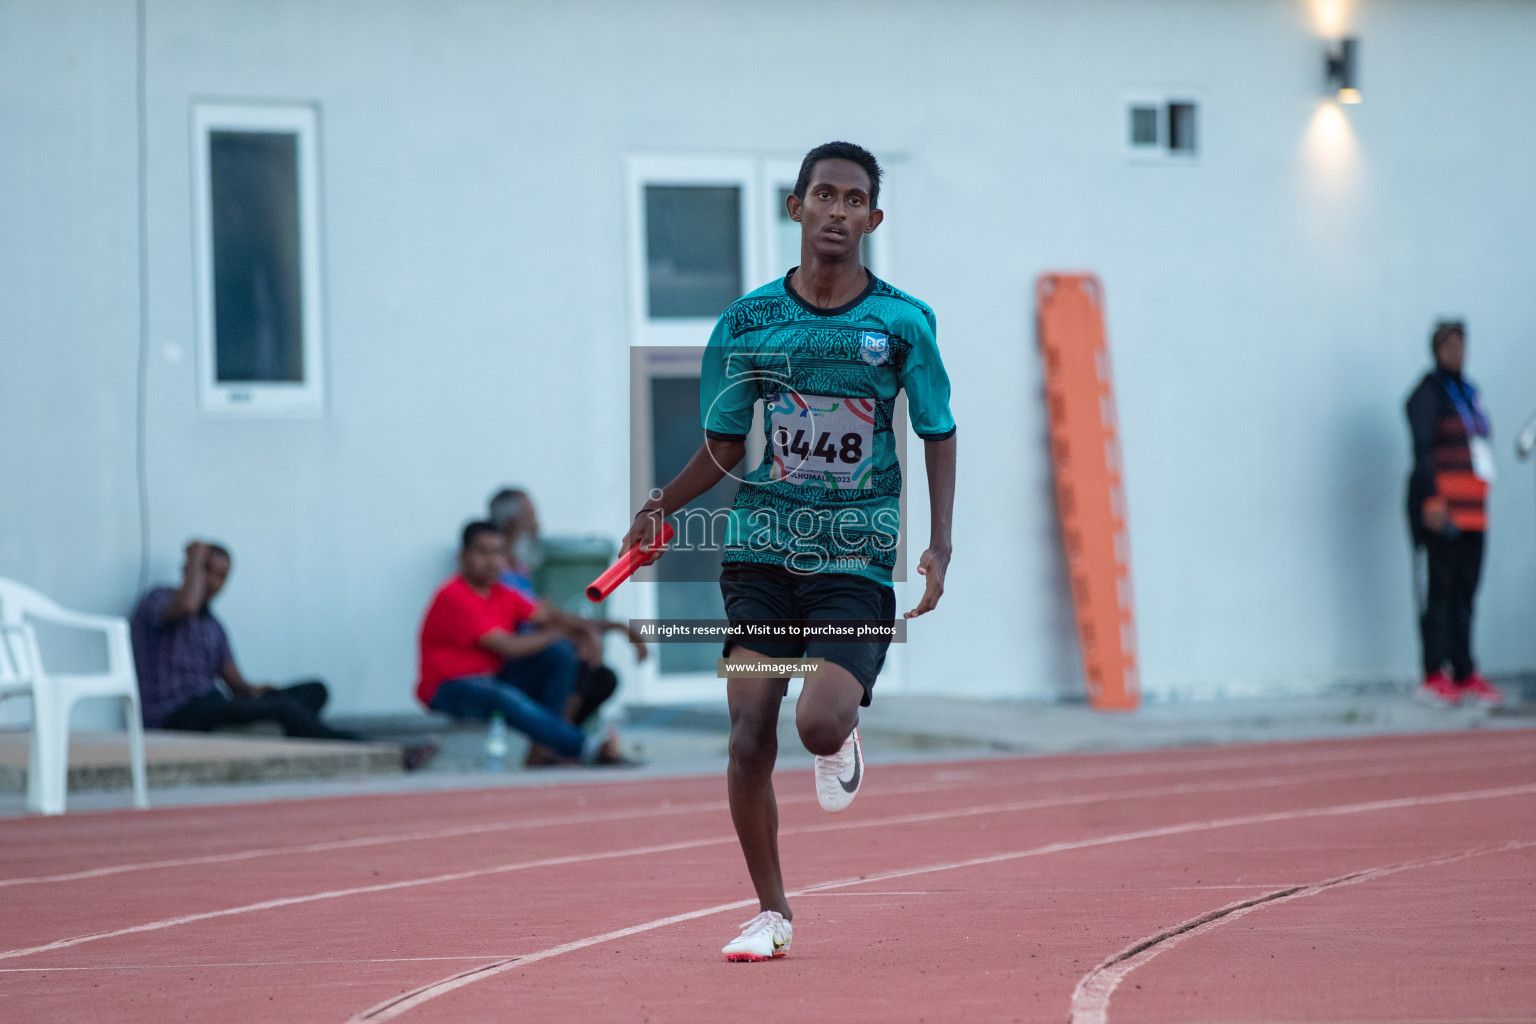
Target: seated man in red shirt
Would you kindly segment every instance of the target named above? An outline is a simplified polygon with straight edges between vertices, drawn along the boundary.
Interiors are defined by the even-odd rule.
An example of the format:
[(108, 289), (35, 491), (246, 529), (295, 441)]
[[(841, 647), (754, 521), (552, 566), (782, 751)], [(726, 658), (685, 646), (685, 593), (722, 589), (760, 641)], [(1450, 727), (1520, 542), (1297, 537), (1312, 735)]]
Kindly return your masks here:
[[(471, 522), (463, 531), (459, 560), (460, 572), (436, 591), (420, 630), (420, 675), (416, 695), (428, 708), (457, 717), (487, 719), (499, 710), (507, 724), (558, 755), (589, 764), (626, 764), (615, 733), (590, 737), (563, 717), (574, 681), (572, 675), (545, 675), (534, 692), (498, 678), (508, 660), (526, 658), (565, 638), (552, 612), (532, 603), (498, 581), (506, 560), (505, 536), (490, 522)], [(537, 628), (519, 633), (525, 621)]]

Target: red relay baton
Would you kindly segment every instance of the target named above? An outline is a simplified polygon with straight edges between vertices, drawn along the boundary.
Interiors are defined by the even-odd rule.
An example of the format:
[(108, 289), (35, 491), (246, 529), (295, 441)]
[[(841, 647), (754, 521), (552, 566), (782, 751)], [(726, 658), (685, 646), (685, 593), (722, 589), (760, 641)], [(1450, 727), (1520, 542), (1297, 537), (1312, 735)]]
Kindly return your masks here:
[(601, 602), (626, 580), (654, 554), (663, 549), (676, 533), (671, 523), (663, 522), (659, 538), (650, 546), (636, 545), (625, 552), (606, 570), (586, 588), (586, 597), (593, 603)]

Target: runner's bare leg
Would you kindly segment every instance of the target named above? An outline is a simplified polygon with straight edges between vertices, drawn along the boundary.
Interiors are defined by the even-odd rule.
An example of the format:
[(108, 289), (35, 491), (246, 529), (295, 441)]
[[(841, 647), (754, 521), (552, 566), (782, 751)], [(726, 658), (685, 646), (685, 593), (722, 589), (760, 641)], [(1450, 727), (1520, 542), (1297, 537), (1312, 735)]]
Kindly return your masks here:
[[(731, 813), (740, 844), (762, 910), (778, 911), (788, 920), (792, 915), (784, 891), (777, 841), (778, 816), (771, 776), (776, 759), (778, 714), (787, 685), (787, 679), (733, 678), (727, 682), (731, 729), (729, 751), (728, 790)], [(738, 646), (731, 651), (730, 660), (751, 660), (763, 657)]]
[(801, 741), (810, 753), (824, 757), (836, 754), (858, 723), (860, 704), (864, 695), (864, 688), (848, 670), (837, 664), (825, 661), (822, 676), (806, 679), (796, 706), (796, 724)]

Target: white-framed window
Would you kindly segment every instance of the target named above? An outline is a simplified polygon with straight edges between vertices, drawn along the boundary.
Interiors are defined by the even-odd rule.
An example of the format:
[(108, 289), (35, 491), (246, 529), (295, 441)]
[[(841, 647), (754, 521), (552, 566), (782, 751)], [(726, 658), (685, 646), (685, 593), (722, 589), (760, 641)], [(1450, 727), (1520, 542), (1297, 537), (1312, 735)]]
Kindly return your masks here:
[(1136, 162), (1192, 162), (1197, 159), (1200, 149), (1199, 118), (1199, 103), (1191, 91), (1185, 90), (1174, 93), (1140, 93), (1126, 96), (1121, 130), (1127, 156)]
[[(639, 345), (702, 345), (719, 315), (729, 303), (799, 264), (799, 225), (788, 218), (783, 201), (796, 184), (800, 160), (746, 157), (692, 157), (636, 156), (626, 161), (630, 247), (631, 343)], [(865, 239), (861, 249), (864, 264), (877, 274), (886, 266), (888, 226), (884, 225)]]
[(192, 108), (192, 141), (199, 395), (202, 410), (215, 413), (318, 416), (324, 409), (324, 357), (317, 168), (318, 118), (315, 108), (305, 105), (240, 105), (197, 103)]
[(627, 164), (631, 253), (629, 260), (633, 343), (648, 345), (700, 345), (707, 339), (716, 319), (728, 304), (759, 285), (765, 272), (761, 262), (760, 217), (753, 215), (758, 188), (755, 163), (751, 159), (632, 157)]

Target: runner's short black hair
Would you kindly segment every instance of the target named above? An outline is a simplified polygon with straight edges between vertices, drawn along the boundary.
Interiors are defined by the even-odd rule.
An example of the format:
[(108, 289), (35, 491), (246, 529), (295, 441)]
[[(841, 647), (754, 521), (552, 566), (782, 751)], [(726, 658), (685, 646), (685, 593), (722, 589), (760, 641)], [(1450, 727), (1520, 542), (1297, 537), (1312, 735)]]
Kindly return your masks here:
[(876, 158), (863, 147), (844, 141), (833, 141), (816, 147), (807, 153), (801, 165), (793, 193), (798, 198), (803, 200), (810, 183), (810, 177), (817, 163), (826, 159), (843, 159), (856, 163), (865, 170), (871, 182), (870, 195), (870, 209), (877, 209), (882, 172)]
[(1465, 343), (1465, 326), (1462, 321), (1444, 320), (1436, 323), (1431, 336), (1431, 345), (1432, 353), (1436, 355), (1453, 334), (1460, 336)]
[(468, 551), (478, 536), (489, 533), (501, 537), (501, 531), (493, 523), (481, 520), (469, 522), (463, 529), (461, 540), (461, 551)]

